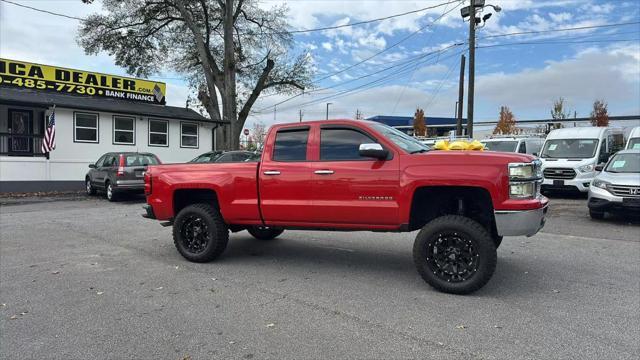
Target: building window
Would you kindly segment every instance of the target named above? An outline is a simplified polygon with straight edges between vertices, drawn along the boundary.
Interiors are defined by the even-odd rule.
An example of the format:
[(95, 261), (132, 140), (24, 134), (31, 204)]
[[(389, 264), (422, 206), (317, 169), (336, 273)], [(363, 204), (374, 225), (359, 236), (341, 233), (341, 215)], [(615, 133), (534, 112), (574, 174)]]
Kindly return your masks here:
[(192, 148), (198, 148), (199, 144), (198, 143), (198, 123), (193, 123), (181, 122), (181, 147)]
[(74, 142), (81, 142), (98, 143), (98, 126), (99, 119), (98, 114), (92, 113), (86, 113), (74, 112)]
[(168, 121), (162, 120), (155, 120), (149, 119), (149, 146), (168, 146)]
[(113, 116), (113, 144), (135, 145), (135, 117)]

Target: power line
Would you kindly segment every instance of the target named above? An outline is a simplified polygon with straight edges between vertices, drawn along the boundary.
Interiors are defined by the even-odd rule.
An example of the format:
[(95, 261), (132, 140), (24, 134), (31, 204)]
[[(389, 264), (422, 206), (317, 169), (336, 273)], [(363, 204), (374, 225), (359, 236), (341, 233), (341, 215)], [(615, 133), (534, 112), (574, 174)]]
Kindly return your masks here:
[(50, 11), (37, 8), (22, 4), (7, 0), (0, 0), (0, 1), (20, 7), (28, 9), (39, 12), (45, 13), (51, 15), (77, 20), (82, 22), (86, 21), (86, 19), (55, 12)]
[[(316, 82), (321, 81), (351, 69), (361, 64), (366, 62), (379, 55), (397, 46), (403, 42), (409, 39), (425, 29), (434, 25), (438, 21), (449, 13), (457, 8), (464, 0), (458, 0), (459, 4), (451, 9), (445, 12), (433, 21), (429, 23), (389, 46), (374, 54), (360, 61), (346, 67), (315, 80)], [(300, 93), (283, 100), (280, 102), (258, 111), (262, 111), (289, 101), (293, 99), (303, 95), (304, 91)]]
[(489, 48), (505, 46), (518, 45), (538, 45), (561, 44), (565, 44), (588, 43), (604, 43), (623, 42), (627, 42), (636, 41), (640, 42), (640, 38), (636, 39), (612, 39), (590, 40), (566, 41), (550, 41), (542, 42), (544, 41), (536, 42), (534, 41), (505, 43), (501, 44), (478, 46), (475, 48)]
[(483, 39), (501, 37), (534, 34), (538, 34), (556, 32), (571, 31), (591, 29), (604, 28), (620, 26), (624, 26), (640, 24), (640, 20), (635, 22), (616, 23), (599, 25), (587, 26), (576, 27), (557, 29), (544, 30), (532, 31), (526, 31), (507, 33), (491, 35), (476, 38), (478, 39)]
[[(307, 33), (339, 29), (349, 27), (364, 25), (404, 16), (426, 11), (461, 1), (459, 0), (452, 0), (447, 2), (414, 10), (378, 18), (371, 19), (347, 24), (339, 25), (308, 29), (303, 29), (279, 32), (273, 32), (269, 34), (296, 34)], [(82, 22), (86, 21), (86, 19), (78, 17), (50, 11), (18, 3), (8, 0), (0, 0), (0, 1), (31, 10), (56, 16), (77, 20)]]
[(348, 66), (340, 70), (325, 76), (319, 79), (316, 79), (316, 81), (321, 81), (335, 75), (339, 74), (357, 66), (368, 61), (377, 56), (397, 46), (403, 42), (409, 39), (427, 28), (432, 26), (442, 18), (452, 11), (456, 9), (463, 1), (459, 0), (459, 5), (445, 12), (431, 22), (422, 27), (405, 37), (394, 43), (390, 46), (385, 48), (378, 52), (358, 62)]
[(389, 19), (408, 15), (436, 8), (454, 3), (459, 2), (459, 0), (453, 0), (448, 2), (435, 5), (419, 9), (405, 12), (384, 17), (346, 24), (340, 25), (317, 28), (312, 29), (294, 30), (286, 32), (285, 33), (295, 34), (300, 33), (305, 33), (322, 31), (339, 29), (341, 28), (367, 24), (381, 21)]
[[(463, 45), (462, 43), (456, 43), (435, 51), (427, 52), (405, 60), (395, 65), (392, 65), (374, 72), (330, 86), (314, 90), (307, 92), (303, 92), (283, 100), (273, 105), (267, 106), (256, 111), (256, 113), (260, 113), (274, 106), (278, 106), (305, 94), (309, 94), (334, 88), (369, 77), (383, 73), (393, 68), (400, 67), (400, 69), (390, 75), (393, 75), (401, 72), (411, 66), (414, 61), (426, 58), (433, 55), (439, 55), (455, 47)], [(431, 59), (427, 59), (421, 62), (417, 62), (414, 64), (419, 65)]]

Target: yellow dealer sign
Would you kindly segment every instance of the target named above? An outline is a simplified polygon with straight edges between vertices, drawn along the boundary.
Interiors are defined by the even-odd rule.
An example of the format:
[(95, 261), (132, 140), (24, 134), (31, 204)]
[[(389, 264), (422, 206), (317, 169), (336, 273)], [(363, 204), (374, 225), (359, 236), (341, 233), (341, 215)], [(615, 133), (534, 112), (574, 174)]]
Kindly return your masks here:
[(165, 104), (166, 85), (165, 83), (146, 80), (71, 69), (25, 62), (0, 58), (0, 86), (14, 87), (53, 91), (67, 94), (116, 98), (126, 100), (147, 102), (148, 103)]

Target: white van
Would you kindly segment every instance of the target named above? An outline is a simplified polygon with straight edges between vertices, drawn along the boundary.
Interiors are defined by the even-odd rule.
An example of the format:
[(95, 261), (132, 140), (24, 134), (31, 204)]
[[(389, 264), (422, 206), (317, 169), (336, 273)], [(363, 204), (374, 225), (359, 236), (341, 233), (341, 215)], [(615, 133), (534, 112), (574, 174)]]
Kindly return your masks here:
[(519, 153), (530, 154), (536, 156), (538, 156), (545, 140), (541, 137), (503, 136), (497, 136), (481, 140), (481, 143), (485, 146), (485, 150), (492, 151), (512, 152)]
[(542, 190), (578, 190), (582, 192), (588, 192), (592, 179), (596, 176), (595, 166), (606, 163), (611, 155), (624, 147), (624, 139), (622, 129), (606, 127), (576, 127), (552, 130), (548, 135), (540, 155), (544, 179), (542, 186)]
[(631, 133), (629, 135), (625, 149), (640, 149), (640, 126), (632, 129)]

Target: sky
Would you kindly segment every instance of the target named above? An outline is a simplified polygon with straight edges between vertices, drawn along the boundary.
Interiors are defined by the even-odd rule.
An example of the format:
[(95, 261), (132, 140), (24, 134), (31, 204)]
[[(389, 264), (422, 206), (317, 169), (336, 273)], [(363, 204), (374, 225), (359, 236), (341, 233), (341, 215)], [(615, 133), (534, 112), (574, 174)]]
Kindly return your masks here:
[[(562, 96), (570, 111), (580, 117), (589, 115), (593, 101), (599, 99), (607, 101), (610, 115), (640, 115), (640, 23), (570, 31), (502, 36), (495, 35), (637, 22), (640, 17), (640, 0), (486, 0), (487, 4), (498, 5), (503, 9), (498, 13), (488, 6), (482, 14), (493, 14), (477, 31), (475, 109), (475, 121), (496, 121), (501, 106), (508, 106), (518, 120), (549, 118), (553, 101)], [(315, 69), (315, 88), (292, 99), (290, 94), (273, 94), (261, 97), (254, 106), (247, 127), (257, 120), (267, 123), (298, 121), (300, 109), (304, 120), (323, 119), (329, 102), (329, 118), (354, 118), (358, 110), (365, 118), (377, 115), (412, 116), (418, 106), (424, 110), (428, 121), (429, 116), (453, 117), (458, 96), (460, 55), (467, 52), (464, 44), (468, 39), (468, 24), (460, 16), (460, 4), (454, 3), (391, 19), (332, 30), (295, 34), (293, 53), (309, 55)], [(43, 13), (0, 2), (0, 57), (120, 75), (127, 75), (107, 54), (87, 56), (75, 40), (79, 21)], [(292, 29), (302, 30), (353, 23), (411, 11), (441, 4), (448, 1), (372, 0), (263, 0), (260, 6), (267, 8), (285, 3), (289, 9), (289, 23)], [(86, 6), (79, 0), (12, 0), (25, 5), (81, 18), (101, 10), (101, 1)], [(190, 91), (180, 75), (168, 70), (149, 78), (167, 83), (167, 104), (183, 107)]]

